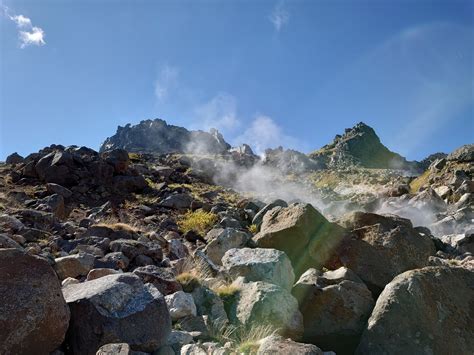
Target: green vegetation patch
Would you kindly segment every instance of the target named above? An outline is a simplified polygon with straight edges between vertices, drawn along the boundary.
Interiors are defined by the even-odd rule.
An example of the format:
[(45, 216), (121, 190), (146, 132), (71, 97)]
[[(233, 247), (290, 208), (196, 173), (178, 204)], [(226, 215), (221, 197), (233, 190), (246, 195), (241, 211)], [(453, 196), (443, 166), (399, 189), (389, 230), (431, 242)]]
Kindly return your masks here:
[(195, 211), (189, 211), (180, 217), (177, 222), (179, 228), (182, 233), (185, 233), (192, 230), (204, 236), (218, 221), (218, 216), (211, 212), (207, 212), (200, 209)]

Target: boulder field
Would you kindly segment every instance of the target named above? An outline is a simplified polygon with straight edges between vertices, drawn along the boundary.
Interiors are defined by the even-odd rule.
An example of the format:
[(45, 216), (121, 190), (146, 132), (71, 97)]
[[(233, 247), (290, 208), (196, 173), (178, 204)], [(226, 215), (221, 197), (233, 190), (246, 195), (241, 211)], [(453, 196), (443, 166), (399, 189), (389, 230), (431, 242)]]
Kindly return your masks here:
[[(15, 153), (0, 165), (0, 354), (132, 354), (136, 355), (257, 354), (471, 354), (474, 349), (474, 312), (473, 153), (473, 145), (465, 146), (448, 155), (437, 154), (423, 162), (426, 172), (410, 179), (401, 173), (363, 170), (368, 166), (386, 169), (387, 159), (406, 168), (420, 167), (387, 150), (370, 159), (363, 153), (381, 145), (369, 126), (359, 125), (310, 157), (294, 151), (272, 150), (263, 163), (245, 146), (231, 150), (218, 132), (192, 132), (157, 121), (144, 121), (137, 126), (125, 126), (105, 142), (100, 153), (85, 147), (53, 145), (23, 158)], [(237, 190), (235, 182), (243, 177), (253, 163), (279, 167), (282, 173), (273, 181), (275, 188), (263, 196)], [(294, 182), (296, 173), (302, 188), (313, 182), (317, 193), (283, 198), (278, 193), (282, 180)], [(357, 186), (372, 184), (374, 189), (357, 190), (350, 200), (326, 199), (348, 192), (331, 178), (353, 176)], [(187, 154), (189, 137), (211, 144), (205, 155)], [(163, 140), (153, 144), (153, 133), (165, 132)], [(324, 169), (316, 179), (306, 170)], [(225, 172), (230, 176), (221, 184), (215, 183)], [(421, 219), (412, 211), (421, 211), (430, 218)], [(141, 151), (138, 140), (142, 139), (149, 149)], [(350, 161), (356, 165), (339, 168)], [(383, 180), (385, 188), (377, 190)]]

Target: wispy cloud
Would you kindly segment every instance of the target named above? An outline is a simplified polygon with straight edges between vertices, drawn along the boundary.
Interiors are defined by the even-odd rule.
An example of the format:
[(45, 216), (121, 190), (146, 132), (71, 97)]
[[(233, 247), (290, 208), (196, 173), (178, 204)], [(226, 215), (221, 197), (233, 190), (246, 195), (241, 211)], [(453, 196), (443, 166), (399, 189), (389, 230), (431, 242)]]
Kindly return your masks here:
[[(238, 101), (235, 96), (227, 92), (223, 91), (207, 98), (202, 98), (202, 92), (192, 87), (188, 87), (180, 81), (180, 68), (164, 64), (160, 69), (154, 83), (156, 99), (161, 103), (168, 99), (167, 103), (180, 105), (184, 102), (188, 102), (190, 110), (183, 111), (183, 115), (191, 118), (186, 127), (192, 130), (204, 130), (208, 131), (212, 128), (219, 130), (230, 144), (239, 145), (246, 143), (250, 145), (257, 154), (263, 155), (266, 148), (274, 148), (281, 146), (288, 148), (301, 149), (304, 143), (284, 133), (282, 127), (269, 116), (262, 114), (257, 114), (253, 117), (244, 116), (239, 112)], [(192, 150), (198, 150), (201, 148), (193, 145)]]
[(46, 44), (45, 39), (44, 41), (45, 33), (42, 28), (33, 25), (31, 19), (25, 16), (12, 14), (12, 12), (7, 6), (2, 6), (2, 14), (15, 23), (19, 30), (18, 35), (20, 42), (20, 48), (24, 48), (31, 45), (41, 46)]
[(165, 65), (160, 69), (157, 78), (155, 81), (155, 95), (158, 100), (162, 102), (167, 99), (171, 91), (175, 89), (178, 85), (179, 69), (176, 67)]
[(41, 46), (47, 44), (44, 40), (44, 32), (41, 28), (37, 27), (32, 27), (30, 31), (20, 31), (19, 34), (20, 42), (21, 40), (20, 46), (21, 48), (25, 48), (26, 46), (33, 45)]
[(267, 148), (274, 148), (278, 146), (290, 147), (294, 148), (298, 146), (298, 143), (296, 139), (285, 134), (282, 129), (273, 119), (268, 116), (262, 115), (257, 115), (244, 132), (234, 140), (237, 142), (250, 144), (257, 154), (262, 155)]
[(219, 93), (207, 102), (199, 105), (194, 109), (195, 116), (200, 128), (208, 130), (211, 128), (215, 128), (224, 133), (230, 132), (240, 126), (240, 122), (237, 116), (237, 102), (235, 97), (226, 93)]
[(272, 23), (276, 31), (279, 32), (284, 26), (288, 24), (290, 17), (290, 15), (288, 11), (285, 7), (284, 1), (281, 0), (277, 2), (277, 3), (273, 9), (269, 17), (270, 22)]
[(30, 19), (22, 15), (19, 15), (15, 16), (11, 16), (10, 19), (16, 23), (19, 28), (30, 28), (32, 27), (32, 23)]

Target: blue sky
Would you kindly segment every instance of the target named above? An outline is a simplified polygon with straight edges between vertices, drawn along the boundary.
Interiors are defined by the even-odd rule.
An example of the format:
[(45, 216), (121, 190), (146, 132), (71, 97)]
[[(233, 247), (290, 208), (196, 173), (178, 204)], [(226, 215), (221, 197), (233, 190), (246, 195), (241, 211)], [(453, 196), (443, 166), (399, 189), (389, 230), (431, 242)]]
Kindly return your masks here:
[(281, 145), (309, 152), (327, 143), (337, 134), (361, 121), (371, 125), (389, 148), (413, 159), (421, 159), (433, 152), (442, 151), (448, 152), (463, 144), (474, 142), (473, 54), (474, 50), (474, 2), (457, 0), (435, 1), (420, 0), (362, 1), (350, 0), (247, 1), (190, 0), (186, 1), (66, 0), (2, 0), (1, 5), (0, 32), (0, 160), (13, 151), (26, 155), (52, 143), (84, 145), (97, 149), (103, 140), (114, 133), (117, 126), (150, 118), (162, 118), (173, 124), (195, 129), (219, 128), (230, 143), (248, 142), (258, 150)]

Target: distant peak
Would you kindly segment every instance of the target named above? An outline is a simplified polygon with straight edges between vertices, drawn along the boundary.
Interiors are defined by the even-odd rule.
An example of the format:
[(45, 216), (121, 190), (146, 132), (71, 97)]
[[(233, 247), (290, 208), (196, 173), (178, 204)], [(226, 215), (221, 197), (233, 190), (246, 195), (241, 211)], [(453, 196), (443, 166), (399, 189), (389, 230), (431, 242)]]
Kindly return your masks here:
[(313, 159), (321, 160), (329, 166), (333, 166), (346, 167), (352, 165), (357, 165), (370, 168), (411, 168), (413, 164), (408, 162), (402, 157), (396, 153), (392, 152), (382, 144), (374, 129), (363, 122), (360, 122), (351, 128), (346, 128), (343, 135), (336, 135), (333, 141), (320, 149), (310, 154)]
[(198, 131), (189, 131), (185, 128), (169, 124), (164, 120), (158, 118), (143, 120), (135, 125), (128, 124), (123, 127), (119, 126), (115, 135), (107, 138), (100, 148), (101, 152), (118, 148), (127, 150), (133, 152), (148, 152), (165, 154), (178, 152), (209, 153), (218, 153), (223, 152), (230, 148), (230, 145), (225, 141), (223, 136), (215, 129), (211, 129), (210, 132)]

